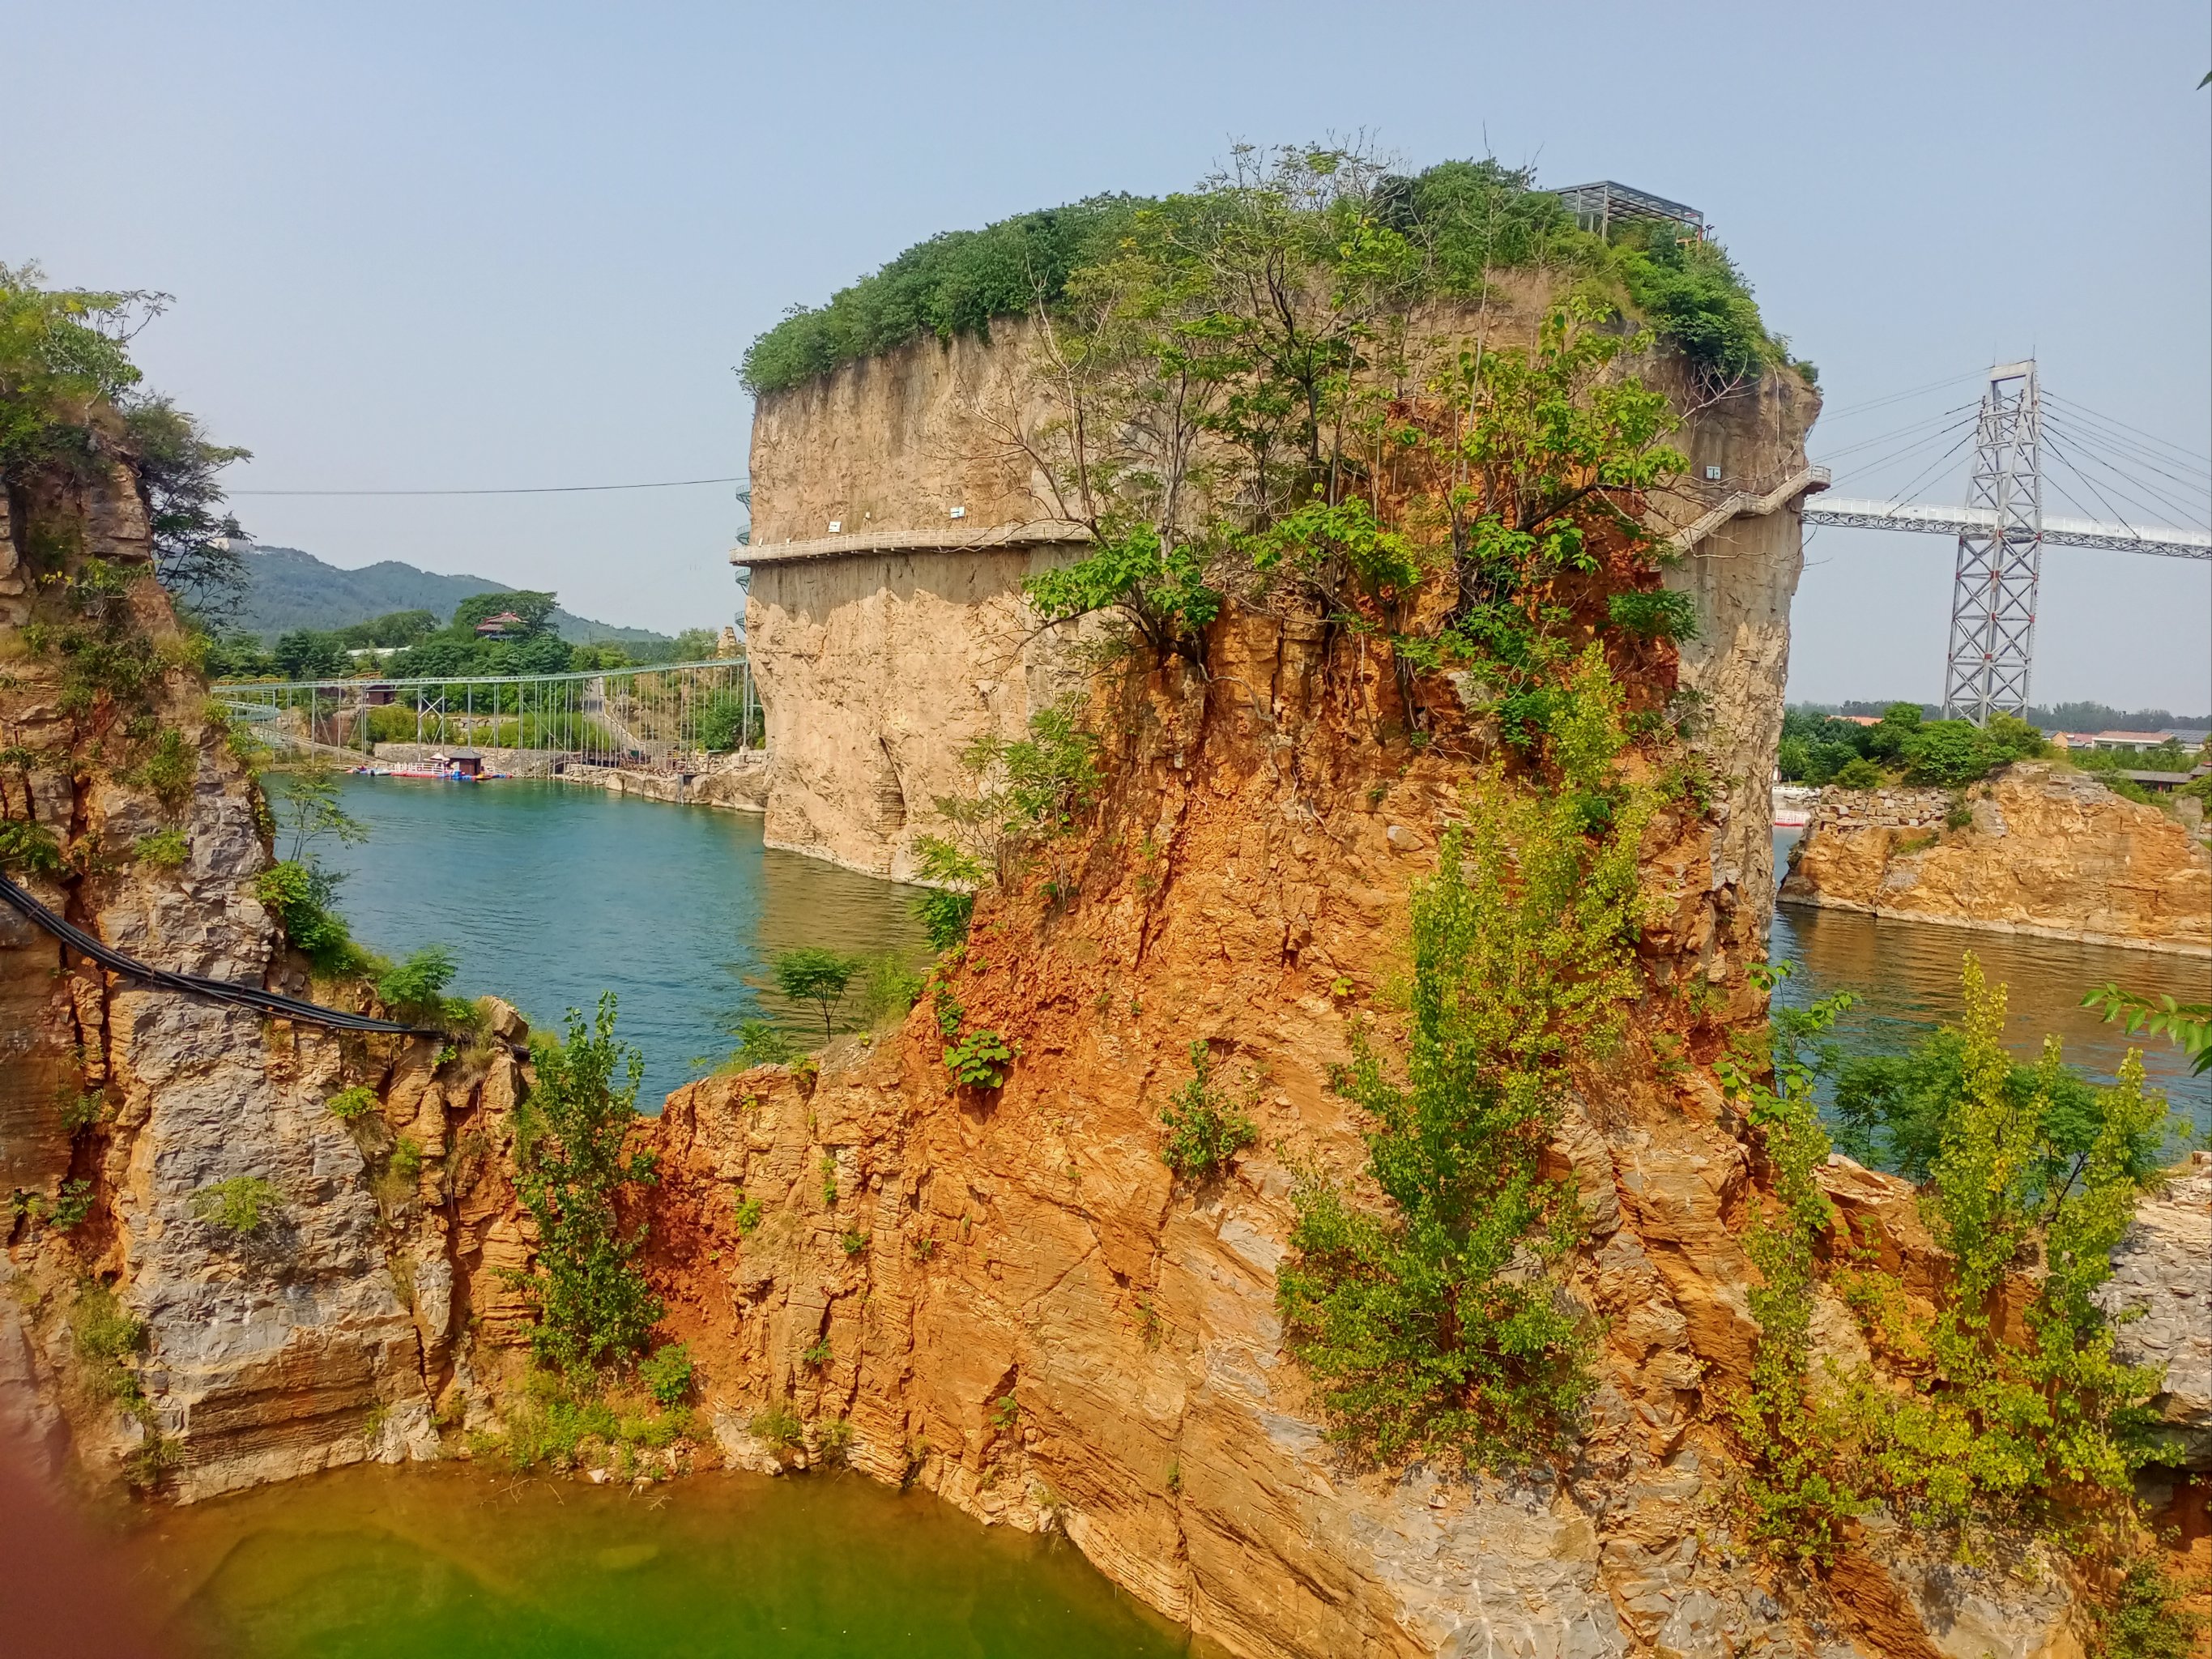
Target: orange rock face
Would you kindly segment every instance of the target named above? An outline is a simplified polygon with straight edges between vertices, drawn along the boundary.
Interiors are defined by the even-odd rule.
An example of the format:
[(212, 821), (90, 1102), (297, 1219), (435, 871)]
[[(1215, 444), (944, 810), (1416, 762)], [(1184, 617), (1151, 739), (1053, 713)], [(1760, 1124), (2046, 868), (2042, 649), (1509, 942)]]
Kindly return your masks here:
[(2194, 956), (2212, 956), (2212, 854), (2184, 824), (2148, 806), (2118, 797), (2087, 775), (2037, 763), (2018, 763), (1966, 793), (1972, 825), (1952, 830), (1943, 822), (1954, 798), (1941, 790), (1828, 791), (1791, 860), (1783, 899), (1916, 921), (2108, 944)]
[[(1206, 684), (1164, 670), (1106, 714), (1115, 775), (1097, 830), (1048, 872), (1053, 890), (985, 904), (947, 994), (1018, 1051), (1000, 1089), (953, 1087), (928, 997), (899, 1032), (830, 1052), (815, 1068), (767, 1067), (680, 1089), (646, 1136), (662, 1156), (649, 1267), (696, 1359), (725, 1455), (751, 1468), (803, 1465), (836, 1449), (879, 1480), (916, 1481), (990, 1522), (1059, 1527), (1116, 1582), (1237, 1654), (1818, 1652), (1809, 1617), (1853, 1626), (1856, 1614), (1763, 1577), (1729, 1538), (1729, 1449), (1718, 1407), (1747, 1377), (1755, 1340), (1742, 1236), (1754, 1202), (1759, 1157), (1748, 1130), (1700, 1070), (1653, 1066), (1647, 1048), (1577, 1079), (1577, 1103), (1552, 1150), (1560, 1173), (1573, 1170), (1589, 1229), (1566, 1288), (1589, 1311), (1600, 1389), (1577, 1462), (1504, 1482), (1428, 1467), (1371, 1469), (1339, 1449), (1284, 1342), (1274, 1297), (1301, 1168), (1359, 1169), (1361, 1124), (1329, 1086), (1357, 1017), (1389, 1030), (1409, 884), (1428, 871), (1482, 739), (1448, 709), (1425, 749), (1377, 740), (1393, 690), (1295, 628), (1250, 618), (1224, 627)], [(1713, 877), (1711, 821), (1679, 817), (1653, 824), (1646, 866), (1668, 901), (1647, 940), (1654, 977), (1711, 970), (1710, 1016), (1753, 1006), (1735, 945), (1765, 920), (1764, 898)], [(1160, 1115), (1200, 1042), (1261, 1133), (1220, 1180), (1194, 1188), (1162, 1164)], [(752, 1430), (767, 1405), (787, 1403), (808, 1425), (804, 1450)], [(1719, 1030), (1680, 1017), (1687, 1054), (1708, 1058)], [(1858, 1171), (1863, 1204), (1898, 1203), (1897, 1183)], [(1873, 1569), (1881, 1621), (1896, 1624), (1900, 1594)]]

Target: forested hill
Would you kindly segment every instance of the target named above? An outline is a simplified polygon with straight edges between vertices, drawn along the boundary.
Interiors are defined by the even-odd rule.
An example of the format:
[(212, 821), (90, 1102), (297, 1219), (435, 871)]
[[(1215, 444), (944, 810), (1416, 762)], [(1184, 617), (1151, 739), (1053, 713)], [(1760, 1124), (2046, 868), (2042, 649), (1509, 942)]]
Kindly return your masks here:
[[(232, 628), (271, 643), (282, 634), (295, 629), (334, 630), (398, 611), (424, 610), (447, 618), (463, 599), (476, 594), (508, 590), (513, 585), (472, 575), (448, 575), (427, 571), (390, 559), (356, 569), (339, 569), (298, 549), (260, 545), (244, 553), (248, 589)], [(572, 643), (667, 644), (667, 637), (650, 630), (599, 623), (556, 609), (549, 619), (560, 637)]]

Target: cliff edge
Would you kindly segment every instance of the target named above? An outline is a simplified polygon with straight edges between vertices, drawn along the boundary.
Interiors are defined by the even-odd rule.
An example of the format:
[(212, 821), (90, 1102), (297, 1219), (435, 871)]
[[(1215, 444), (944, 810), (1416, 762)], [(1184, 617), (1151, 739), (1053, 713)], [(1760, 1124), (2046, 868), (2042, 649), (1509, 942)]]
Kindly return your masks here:
[(2105, 944), (2197, 957), (2212, 956), (2212, 853), (2182, 824), (2151, 806), (2126, 800), (2088, 776), (2041, 763), (2019, 761), (1960, 796), (1939, 789), (1825, 790), (1805, 835), (1792, 851), (1781, 901), (1853, 910), (1883, 917)]

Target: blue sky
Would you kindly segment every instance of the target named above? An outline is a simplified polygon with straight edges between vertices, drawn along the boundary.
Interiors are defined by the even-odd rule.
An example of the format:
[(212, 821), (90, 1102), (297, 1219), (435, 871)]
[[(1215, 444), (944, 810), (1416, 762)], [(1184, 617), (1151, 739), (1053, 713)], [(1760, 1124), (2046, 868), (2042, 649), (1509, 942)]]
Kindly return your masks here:
[[(750, 410), (731, 368), (761, 329), (930, 234), (1111, 188), (1153, 192), (1191, 182), (1239, 139), (1271, 143), (1364, 130), (1411, 165), (1488, 150), (1558, 185), (1611, 176), (1703, 207), (1754, 283), (1769, 320), (1818, 363), (1834, 411), (2033, 350), (2051, 388), (2202, 454), (2212, 442), (2212, 95), (2194, 89), (2212, 59), (2212, 21), (2200, 0), (2011, 3), (1316, 6), (1257, 4), (833, 6), (136, 5), (26, 9), (9, 21), (8, 157), (0, 168), (0, 259), (39, 258), (59, 283), (165, 289), (177, 303), (140, 341), (151, 379), (256, 455), (240, 487), (461, 487), (699, 477), (741, 471)], [(253, 532), (350, 566), (387, 556), (548, 588), (580, 613), (667, 629), (726, 617), (733, 502), (709, 488), (642, 495), (412, 501), (240, 500)], [(2037, 694), (2212, 709), (2212, 571), (2206, 565), (2055, 550), (2047, 560)], [(1943, 540), (1827, 531), (1814, 538), (1799, 605), (1794, 696), (1938, 695), (1951, 554)], [(1936, 393), (1822, 429), (1820, 451), (1949, 406)], [(1849, 479), (1867, 494), (1907, 478)], [(1962, 472), (1927, 486), (1955, 499)]]

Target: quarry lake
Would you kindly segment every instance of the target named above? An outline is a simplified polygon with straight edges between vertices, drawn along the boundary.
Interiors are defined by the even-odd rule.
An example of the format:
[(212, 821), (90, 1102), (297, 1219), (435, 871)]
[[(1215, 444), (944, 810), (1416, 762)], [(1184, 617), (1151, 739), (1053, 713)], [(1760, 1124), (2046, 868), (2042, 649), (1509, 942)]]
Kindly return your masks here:
[(123, 1546), (135, 1601), (179, 1653), (229, 1659), (629, 1659), (888, 1655), (979, 1659), (1050, 1654), (1056, 1659), (1137, 1659), (1192, 1652), (1188, 1637), (1115, 1589), (1065, 1540), (979, 1527), (928, 1495), (897, 1493), (853, 1474), (783, 1479), (713, 1473), (648, 1489), (507, 1476), (452, 1464), (413, 1471), (362, 1466), (159, 1513)]
[[(619, 995), (622, 1035), (642, 1048), (647, 1066), (639, 1104), (655, 1112), (665, 1093), (727, 1055), (736, 1018), (768, 1012), (803, 1031), (801, 1015), (757, 988), (776, 951), (809, 944), (857, 953), (891, 950), (920, 963), (926, 946), (908, 908), (915, 890), (765, 846), (759, 817), (607, 794), (594, 787), (517, 780), (470, 785), (347, 777), (343, 804), (372, 830), (365, 844), (338, 850), (330, 862), (348, 872), (340, 902), (365, 943), (393, 956), (435, 942), (452, 947), (459, 963), (458, 992), (497, 994), (517, 1004), (538, 1029), (552, 1029), (568, 1007), (592, 1008), (603, 988)], [(1862, 998), (1839, 1031), (1848, 1051), (1897, 1050), (1958, 1013), (1960, 953), (1975, 949), (1992, 978), (2008, 984), (2012, 1047), (2031, 1059), (2048, 1030), (2063, 1037), (2069, 1060), (2109, 1078), (2127, 1045), (2121, 1033), (2077, 1006), (2085, 990), (2109, 981), (2197, 1001), (2212, 995), (2212, 963), (2164, 955), (1786, 906), (1778, 909), (1770, 951), (1800, 965), (1780, 994), (1792, 1003), (1847, 988)], [(2212, 1079), (2191, 1077), (2168, 1045), (2143, 1044), (2149, 1078), (2202, 1132), (2212, 1125)], [(1777, 835), (1778, 870), (1796, 831)]]
[(325, 860), (347, 875), (338, 899), (359, 939), (395, 957), (432, 943), (451, 947), (458, 962), (457, 994), (499, 995), (516, 1005), (538, 1030), (554, 1031), (567, 1008), (591, 1011), (603, 989), (618, 994), (621, 1036), (643, 1050), (647, 1066), (638, 1103), (655, 1113), (666, 1093), (728, 1055), (737, 1018), (772, 1013), (803, 1030), (798, 1013), (758, 988), (775, 952), (811, 945), (856, 954), (892, 950), (919, 962), (927, 946), (908, 907), (915, 890), (764, 846), (760, 817), (612, 795), (592, 787), (518, 780), (470, 784), (347, 776), (343, 805), (371, 830), (364, 844), (333, 849)]

